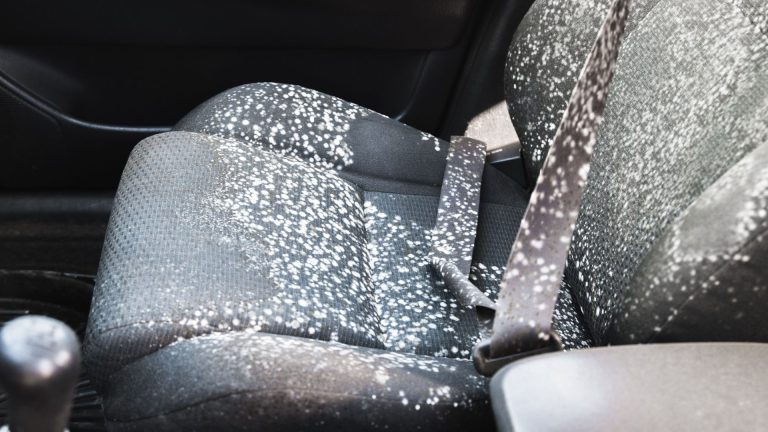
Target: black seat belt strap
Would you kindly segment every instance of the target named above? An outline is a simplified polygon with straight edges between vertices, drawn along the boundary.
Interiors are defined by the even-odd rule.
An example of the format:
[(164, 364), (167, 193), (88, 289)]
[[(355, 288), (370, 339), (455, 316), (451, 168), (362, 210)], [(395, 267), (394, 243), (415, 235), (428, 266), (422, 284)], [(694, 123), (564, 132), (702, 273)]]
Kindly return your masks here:
[(449, 149), (439, 203), (430, 256), (431, 265), (442, 278), (449, 289), (463, 306), (475, 308), (479, 316), (489, 320), (493, 315), (494, 303), (468, 280), (476, 235), (482, 178), (486, 159), (486, 146), (484, 142), (463, 136), (453, 136)]
[(613, 75), (628, 12), (628, 0), (616, 0), (603, 25), (570, 99), (563, 118), (551, 145), (508, 260), (501, 284), (491, 338), (475, 347), (473, 358), (476, 367), (481, 374), (491, 375), (503, 365), (521, 357), (541, 352), (561, 349), (559, 340), (552, 330), (552, 317), (559, 293), (564, 268), (590, 167), (597, 128), (604, 111), (609, 84)]

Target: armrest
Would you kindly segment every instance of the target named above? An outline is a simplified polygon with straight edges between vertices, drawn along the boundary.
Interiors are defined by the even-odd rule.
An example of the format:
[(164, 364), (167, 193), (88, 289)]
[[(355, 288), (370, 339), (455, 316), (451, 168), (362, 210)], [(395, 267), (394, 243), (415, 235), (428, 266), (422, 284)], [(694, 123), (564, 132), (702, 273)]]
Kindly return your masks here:
[(497, 373), (491, 381), (491, 397), (498, 428), (502, 431), (557, 431), (674, 430), (679, 431), (766, 430), (768, 426), (768, 344), (736, 343), (686, 343), (682, 344), (643, 345), (600, 348), (541, 355), (513, 363)]

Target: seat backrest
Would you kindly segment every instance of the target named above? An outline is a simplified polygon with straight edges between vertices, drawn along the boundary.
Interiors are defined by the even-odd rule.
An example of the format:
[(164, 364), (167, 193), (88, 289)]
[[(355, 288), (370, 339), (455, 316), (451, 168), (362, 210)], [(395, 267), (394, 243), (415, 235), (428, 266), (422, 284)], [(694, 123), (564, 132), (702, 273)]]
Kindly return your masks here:
[[(761, 0), (635, 0), (596, 146), (594, 159), (569, 255), (564, 286), (571, 291), (597, 344), (694, 340), (768, 340), (768, 315), (762, 310), (768, 301), (768, 3)], [(516, 33), (509, 51), (505, 83), (510, 114), (519, 135), (529, 177), (535, 180), (584, 61), (611, 0), (538, 0), (531, 8)]]

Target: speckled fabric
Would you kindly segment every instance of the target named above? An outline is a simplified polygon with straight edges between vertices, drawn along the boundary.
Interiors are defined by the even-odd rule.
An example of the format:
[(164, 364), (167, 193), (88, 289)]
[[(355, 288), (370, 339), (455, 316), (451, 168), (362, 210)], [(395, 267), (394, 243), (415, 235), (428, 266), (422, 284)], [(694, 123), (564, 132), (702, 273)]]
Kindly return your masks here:
[[(526, 173), (534, 184), (564, 113), (569, 98), (604, 19), (613, 0), (539, 0), (533, 4), (518, 28), (508, 51), (506, 69), (504, 76), (506, 98), (510, 115), (521, 143), (521, 149), (526, 167)], [(636, 0), (632, 2), (631, 15), (625, 33), (630, 34), (636, 25), (659, 0)]]
[[(418, 173), (430, 173), (435, 153), (444, 159), (438, 164), (444, 168), (448, 144), (419, 132), (417, 140), (410, 128), (400, 125), (396, 134), (411, 138), (410, 145), (398, 140), (390, 141), (393, 121), (378, 114), (333, 97), (295, 86), (267, 83), (239, 87), (219, 95), (204, 104), (179, 123), (177, 129), (194, 130), (224, 137), (232, 137), (268, 150), (286, 155), (296, 155), (317, 167), (338, 170), (340, 176), (366, 190), (367, 226), (375, 290), (382, 321), (382, 339), (387, 348), (404, 352), (467, 358), (480, 334), (476, 318), (460, 308), (455, 294), (449, 293), (441, 280), (428, 266), (429, 249), (441, 238), (431, 236), (435, 221), (438, 189), (416, 192), (426, 195), (413, 195), (413, 170), (409, 168), (403, 172), (388, 171), (386, 176), (409, 181), (405, 187), (384, 187), (385, 192), (399, 192), (377, 194), (381, 189), (381, 181), (374, 180), (372, 186), (370, 178), (382, 179), (383, 165), (370, 166), (371, 137), (362, 139), (357, 129), (371, 127), (367, 122), (375, 120), (378, 127), (386, 124), (383, 137), (387, 139), (388, 166), (421, 161)], [(510, 195), (503, 206), (489, 207), (489, 196), (484, 198), (480, 228), (489, 233), (477, 242), (479, 252), (485, 256), (480, 261), (476, 252), (470, 277), (490, 298), (495, 300), (505, 259), (517, 229), (524, 203), (510, 188), (510, 184), (493, 182), (494, 170), (489, 170), (483, 181), (484, 189), (504, 190)], [(305, 148), (306, 142), (291, 142), (275, 149), (272, 136), (251, 135), (228, 116), (234, 113), (241, 118), (248, 118), (248, 124), (296, 124), (295, 129), (308, 128), (317, 131), (319, 118), (333, 117), (351, 155), (363, 155), (363, 159), (351, 156), (349, 165), (327, 165), (304, 153), (293, 150), (291, 146)], [(581, 336), (567, 342), (569, 346), (582, 346), (589, 343), (584, 337), (583, 324), (574, 319), (559, 323), (566, 333)], [(428, 175), (415, 183), (426, 184), (435, 183), (433, 174)], [(338, 113), (322, 115), (322, 109), (336, 109)], [(354, 174), (365, 169), (370, 170), (362, 178)], [(497, 216), (502, 212), (509, 212), (509, 219)], [(489, 226), (489, 214), (498, 222)], [(433, 147), (424, 147), (425, 142), (438, 143)], [(252, 100), (261, 100), (254, 111)], [(562, 316), (577, 317), (564, 311)]]
[[(367, 227), (371, 241), (370, 246), (372, 264), (377, 292), (377, 304), (382, 321), (383, 339), (386, 346), (397, 351), (467, 358), (473, 344), (479, 336), (476, 321), (469, 310), (461, 307), (456, 298), (451, 295), (438, 276), (430, 269), (429, 254), (439, 197), (393, 195), (376, 193), (366, 193)], [(435, 336), (435, 329), (441, 329), (449, 343), (444, 343)]]
[[(186, 132), (155, 136), (136, 148), (127, 167), (116, 202), (91, 315), (90, 349), (113, 353), (120, 346), (119, 364), (150, 352), (180, 337), (250, 328), (270, 332), (422, 354), (466, 357), (478, 331), (470, 318), (461, 323), (457, 316), (465, 313), (437, 282), (427, 263), (439, 197), (364, 192), (332, 171), (321, 170), (292, 157), (282, 157), (241, 142)], [(508, 249), (525, 203), (514, 206), (492, 204), (482, 213), (482, 223), (506, 233), (497, 249)], [(487, 291), (496, 292), (503, 257), (482, 246), (473, 261), (474, 276)], [(150, 297), (159, 303), (149, 311), (144, 300)]]
[(486, 143), (467, 137), (452, 137), (438, 208), (430, 253), (430, 264), (456, 299), (465, 307), (474, 307), (480, 314), (491, 315), (495, 307), (494, 303), (477, 288), (468, 278), (471, 268), (473, 251), (475, 246), (483, 173), (486, 162)]
[[(636, 273), (607, 332), (606, 339), (627, 343), (656, 342), (680, 340), (762, 340), (765, 336), (765, 307), (768, 302), (768, 275), (765, 270), (765, 252), (768, 238), (768, 143), (763, 143), (727, 171), (708, 188), (672, 223), (654, 245)], [(711, 323), (706, 333), (695, 331), (704, 322)], [(658, 295), (647, 296), (648, 291)]]
[(221, 94), (186, 116), (176, 127), (180, 130), (194, 130), (202, 133), (259, 144), (259, 146), (281, 154), (297, 156), (319, 166), (340, 169), (353, 163), (354, 153), (344, 138), (350, 129), (350, 123), (357, 119), (377, 115), (372, 111), (340, 100), (321, 93), (296, 86), (271, 83), (240, 86)]
[[(446, 290), (441, 281), (426, 267), (424, 259), (433, 241), (427, 232), (433, 228), (435, 208), (424, 209), (426, 200), (436, 202), (437, 188), (426, 190), (416, 186), (439, 184), (443, 176), (442, 170), (437, 180), (434, 166), (444, 170), (448, 144), (393, 121), (376, 113), (330, 96), (297, 86), (269, 83), (259, 83), (239, 87), (223, 93), (200, 106), (177, 125), (176, 129), (197, 131), (217, 136), (234, 138), (280, 154), (297, 156), (318, 167), (338, 170), (340, 176), (368, 191), (397, 192), (404, 196), (383, 195), (396, 207), (389, 212), (377, 212), (383, 220), (369, 219), (369, 234), (386, 233), (385, 237), (377, 239), (372, 248), (373, 262), (381, 262), (386, 269), (373, 275), (381, 285), (378, 297), (388, 299), (390, 294), (383, 295), (381, 290), (395, 287), (394, 296), (402, 295), (401, 291), (412, 285), (420, 288), (407, 294), (417, 304), (429, 303), (433, 300), (431, 287), (438, 286), (441, 291)], [(458, 326), (455, 315), (447, 327), (426, 317), (416, 318), (410, 308), (400, 305), (405, 321), (393, 321), (386, 317), (391, 311), (384, 312), (384, 340), (388, 347), (422, 354), (467, 357), (478, 336), (476, 319), (469, 318)], [(492, 299), (496, 298), (502, 266), (515, 234), (525, 199), (506, 182), (498, 183), (493, 169), (483, 178), (484, 189), (498, 189), (508, 194), (507, 206), (480, 212), (486, 215), (507, 210), (512, 222), (484, 227), (490, 233), (477, 242), (482, 251), (493, 250), (493, 261), (476, 261), (470, 278)], [(338, 135), (324, 135), (328, 139), (333, 136), (341, 137), (347, 151), (349, 164), (328, 164), (315, 158), (306, 148), (320, 148), (317, 130), (337, 130)], [(569, 329), (568, 334), (583, 336), (567, 342), (569, 346), (582, 346), (589, 343), (584, 337), (583, 324), (575, 319), (561, 322), (560, 327)], [(275, 123), (292, 125), (291, 134), (280, 132), (283, 128), (268, 128), (273, 134), (256, 133), (247, 125), (270, 125)], [(410, 269), (405, 278), (389, 269), (390, 264)], [(386, 139), (386, 148), (378, 150), (370, 143)], [(452, 315), (442, 311), (437, 314), (438, 321)], [(313, 138), (308, 141), (296, 140), (300, 133)], [(414, 192), (424, 194), (431, 198), (408, 197)], [(378, 132), (361, 134), (360, 130), (370, 131), (375, 124)], [(333, 118), (333, 125), (322, 122), (322, 118)], [(387, 178), (397, 178), (396, 185), (388, 184)], [(392, 261), (376, 260), (379, 253)], [(407, 241), (406, 248), (397, 245), (400, 240)], [(325, 109), (337, 110), (332, 114), (322, 114)], [(420, 253), (409, 253), (416, 244)], [(386, 155), (387, 161), (380, 160), (382, 153)], [(391, 202), (407, 203), (399, 207)], [(416, 306), (415, 310), (422, 311), (424, 306)], [(564, 312), (562, 316), (577, 317)], [(483, 208), (489, 204), (486, 196)], [(444, 291), (437, 298), (446, 297)], [(413, 225), (405, 230), (402, 225)]]
[(291, 158), (283, 158), (236, 141), (189, 133), (155, 135), (135, 150), (126, 168), (112, 214), (90, 316), (87, 355), (101, 359), (93, 372), (98, 376), (179, 339), (210, 333), (253, 328), (271, 332), (381, 348), (379, 322), (374, 306), (361, 192), (334, 174)]
[(544, 344), (550, 344), (553, 336), (559, 346), (559, 335), (553, 334), (552, 319), (561, 287), (562, 274), (581, 200), (588, 176), (599, 124), (602, 119), (625, 28), (630, 0), (615, 0), (604, 22), (568, 103), (565, 113), (549, 150), (505, 268), (490, 343), (490, 357), (498, 358), (540, 348)]
[(364, 176), (437, 186), (441, 184), (449, 144), (430, 135), (405, 125), (373, 111), (320, 92), (295, 85), (274, 83), (257, 83), (245, 85), (223, 92), (202, 104), (185, 117), (175, 126), (175, 130), (196, 132), (243, 141), (281, 154), (297, 156), (316, 166), (360, 174)]
[[(673, 252), (656, 241), (685, 218), (685, 210), (751, 149), (766, 141), (766, 3), (746, 0), (708, 1), (685, 1), (635, 0), (633, 4), (606, 112), (595, 147), (594, 160), (569, 254), (563, 297), (573, 297), (598, 344), (658, 340), (764, 340), (768, 337), (746, 318), (749, 308), (731, 315), (742, 322), (705, 318), (706, 313), (681, 314), (681, 303), (670, 304), (668, 299), (683, 295), (691, 287), (659, 284), (648, 263)], [(536, 178), (580, 68), (578, 58), (585, 56), (598, 30), (597, 24), (612, 1), (582, 2), (540, 0), (534, 4), (516, 34), (508, 55), (506, 89), (510, 113), (521, 140), (529, 174)], [(716, 287), (695, 294), (711, 311), (727, 309)], [(698, 234), (715, 241), (730, 229), (719, 223)], [(760, 297), (742, 289), (740, 302), (754, 303)], [(752, 242), (753, 256), (765, 256), (765, 249)], [(657, 325), (668, 320), (688, 323), (678, 327)], [(752, 291), (761, 293), (763, 285), (748, 282)], [(735, 274), (736, 267), (723, 266), (724, 273)], [(697, 273), (698, 265), (688, 269)]]
[[(659, 243), (659, 239), (688, 217), (684, 211), (698, 200), (729, 170), (742, 170), (736, 163), (757, 146), (768, 142), (768, 38), (750, 16), (766, 14), (768, 3), (756, 4), (748, 16), (734, 2), (691, 0), (657, 2), (625, 40), (595, 149), (593, 164), (574, 234), (566, 276), (597, 342), (602, 344), (628, 340), (624, 338), (611, 339), (608, 331), (621, 316), (622, 325), (633, 327), (634, 340), (692, 340), (735, 339), (768, 340), (768, 330), (762, 314), (746, 307), (743, 312), (752, 316), (723, 328), (705, 314), (691, 317), (686, 333), (678, 330), (666, 337), (664, 327), (657, 326), (682, 311), (676, 306), (669, 307), (666, 298), (671, 287), (647, 282), (664, 275), (644, 273), (657, 270), (642, 263), (672, 252)], [(733, 208), (727, 224), (716, 224), (701, 232), (701, 241), (721, 239), (739, 219), (759, 217), (760, 208), (753, 215)], [(740, 302), (756, 302), (766, 284), (757, 279), (738, 287)], [(620, 306), (628, 298), (641, 298), (659, 308), (636, 310)], [(768, 244), (752, 245), (753, 259), (766, 260)], [(731, 289), (725, 286), (708, 291), (706, 302), (718, 303), (715, 291)], [(756, 319), (765, 323), (756, 329), (747, 324)], [(694, 272), (706, 271), (703, 265), (689, 269)], [(691, 287), (681, 283), (676, 290), (683, 291)], [(722, 309), (710, 303), (711, 314)]]
[(465, 275), (469, 274), (473, 250), (475, 245), (475, 236), (480, 202), (482, 175), (485, 163), (486, 148), (483, 142), (464, 137), (455, 137), (452, 140), (443, 181), (434, 229), (435, 237), (432, 242), (430, 255), (432, 260), (439, 263), (443, 261), (451, 262)]
[[(114, 377), (138, 377), (145, 358), (161, 358), (183, 370), (186, 359), (176, 358), (169, 349), (183, 342), (211, 336), (219, 345), (218, 358), (225, 355), (221, 341), (230, 340), (231, 354), (256, 356), (264, 346), (247, 342), (246, 334), (274, 335), (273, 341), (307, 340), (297, 344), (315, 353), (361, 353), (373, 367), (384, 361), (387, 351), (407, 354), (403, 361), (410, 364), (391, 371), (403, 383), (431, 364), (441, 365), (429, 378), (398, 389), (404, 395), (390, 409), (408, 411), (409, 424), (416, 427), (488, 409), (482, 382), (466, 373), (472, 370), (466, 359), (481, 334), (474, 314), (461, 306), (430, 269), (429, 260), (439, 196), (368, 191), (342, 177), (343, 173), (287, 155), (277, 154), (242, 141), (186, 132), (173, 132), (145, 139), (134, 151), (125, 172), (115, 204), (92, 307), (85, 356), (108, 395), (115, 391)], [(496, 177), (494, 168), (487, 167), (477, 234), (482, 243), (474, 250), (470, 278), (489, 295), (495, 297), (504, 261), (525, 206), (511, 180)], [(110, 421), (132, 431), (144, 423), (124, 414), (125, 402), (113, 402), (107, 410)], [(452, 401), (431, 416), (416, 416), (416, 411), (432, 412), (428, 402), (448, 398)], [(150, 409), (170, 413), (180, 400), (174, 399)], [(355, 400), (360, 381), (346, 380), (347, 392)], [(261, 354), (264, 361), (279, 354), (290, 355), (280, 350)], [(315, 363), (313, 357), (297, 357), (297, 365)], [(219, 416), (219, 411), (203, 416), (204, 422)], [(317, 402), (318, 417), (329, 407)], [(123, 385), (136, 384), (133, 378), (120, 378)], [(401, 399), (423, 402), (402, 405)], [(277, 413), (278, 406), (269, 405), (269, 413)], [(382, 427), (393, 424), (391, 420), (381, 420)], [(189, 376), (176, 374), (176, 379), (189, 380)], [(454, 382), (472, 382), (472, 388)], [(461, 406), (457, 414), (448, 408)]]
[[(179, 122), (176, 133), (144, 142), (136, 152), (149, 151), (158, 140), (176, 140), (173, 153), (148, 175), (152, 157), (127, 171), (120, 189), (139, 189), (145, 199), (118, 198), (104, 255), (123, 254), (121, 260), (104, 261), (96, 290), (85, 357), (91, 369), (100, 371), (110, 425), (127, 430), (174, 430), (176, 426), (207, 429), (330, 429), (467, 430), (490, 418), (484, 382), (464, 359), (479, 334), (472, 315), (461, 309), (429, 267), (428, 255), (449, 144), (377, 114), (302, 87), (261, 83), (241, 87), (216, 97)], [(766, 340), (764, 320), (755, 305), (762, 304), (765, 276), (764, 154), (753, 151), (766, 141), (765, 4), (754, 0), (635, 0), (595, 153), (552, 325), (569, 349), (614, 342), (719, 339)], [(536, 173), (610, 1), (537, 0), (514, 39), (508, 68), (508, 101), (530, 171)], [(490, 299), (496, 299), (501, 276), (528, 197), (493, 168), (486, 166), (470, 278)], [(268, 301), (281, 306), (282, 324), (276, 318), (234, 323), (231, 313), (252, 310), (262, 318)], [(280, 176), (242, 166), (263, 157), (304, 176)], [(314, 244), (348, 258), (312, 261)], [(302, 205), (286, 206), (282, 190), (296, 192)], [(261, 219), (262, 202), (275, 204), (272, 216)], [(285, 253), (295, 248), (304, 261), (293, 264)], [(330, 318), (310, 313), (330, 309), (343, 311)], [(339, 227), (329, 230), (319, 221), (326, 217)], [(308, 271), (308, 263), (328, 271)], [(113, 228), (122, 222), (128, 231)]]
[[(376, 304), (381, 318), (382, 340), (388, 349), (401, 352), (462, 358), (468, 358), (472, 347), (480, 339), (480, 330), (474, 311), (463, 306), (431, 268), (429, 255), (439, 197), (398, 195), (371, 192), (366, 194), (367, 227), (370, 241), (369, 248), (376, 290)], [(477, 248), (473, 257), (471, 278), (487, 293), (495, 298), (505, 256), (488, 247)], [(487, 229), (497, 226), (502, 236), (501, 243), (510, 248), (516, 230), (523, 207), (491, 206), (480, 214), (480, 224)]]
[[(480, 333), (475, 315), (461, 306), (430, 269), (429, 261), (443, 172), (437, 182), (431, 172), (444, 168), (447, 146), (441, 141), (424, 153), (410, 154), (428, 169), (400, 176), (396, 168), (375, 167), (375, 175), (358, 175), (352, 166), (340, 168), (268, 144), (217, 134), (176, 132), (150, 138), (137, 147), (125, 172), (116, 204), (95, 296), (86, 353), (105, 389), (111, 389), (111, 377), (153, 352), (167, 359), (164, 348), (180, 341), (206, 336), (258, 332), (316, 340), (312, 345), (337, 341), (351, 347), (368, 347), (430, 357), (467, 358)], [(511, 181), (492, 168), (485, 169), (478, 234), (482, 241), (473, 254), (470, 278), (495, 299), (503, 264), (525, 206), (526, 195)], [(481, 386), (472, 395), (448, 385), (452, 379), (448, 375), (439, 387), (458, 400), (483, 400)], [(354, 155), (361, 146), (354, 128), (372, 126), (352, 119), (345, 140)], [(443, 159), (437, 168), (427, 166), (435, 157)], [(381, 136), (386, 139), (394, 128), (387, 126)], [(459, 362), (459, 370), (470, 370), (468, 362)], [(378, 127), (397, 122), (379, 119)], [(301, 101), (313, 98), (306, 93), (299, 94)], [(417, 393), (430, 390), (411, 386)], [(404, 137), (411, 131), (403, 125)]]
[(393, 430), (494, 430), (493, 417), (486, 391), (487, 381), (475, 373), (470, 362), (397, 353), (250, 331), (205, 336), (177, 343), (128, 366), (113, 377), (112, 394), (132, 396), (107, 398), (106, 410), (111, 419), (110, 430), (127, 431), (188, 430), (215, 431), (291, 430), (328, 431)]

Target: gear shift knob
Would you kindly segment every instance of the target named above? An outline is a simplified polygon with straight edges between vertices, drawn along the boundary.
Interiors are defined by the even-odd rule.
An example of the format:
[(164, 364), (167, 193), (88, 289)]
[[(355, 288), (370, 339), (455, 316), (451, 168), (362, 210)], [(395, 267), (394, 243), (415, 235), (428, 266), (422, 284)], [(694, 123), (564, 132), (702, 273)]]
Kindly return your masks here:
[(80, 353), (78, 340), (74, 332), (65, 324), (54, 319), (40, 316), (25, 316), (10, 321), (0, 331), (0, 386), (7, 394), (9, 406), (8, 426), (11, 432), (63, 432), (66, 428), (74, 390), (78, 381), (80, 369)]

